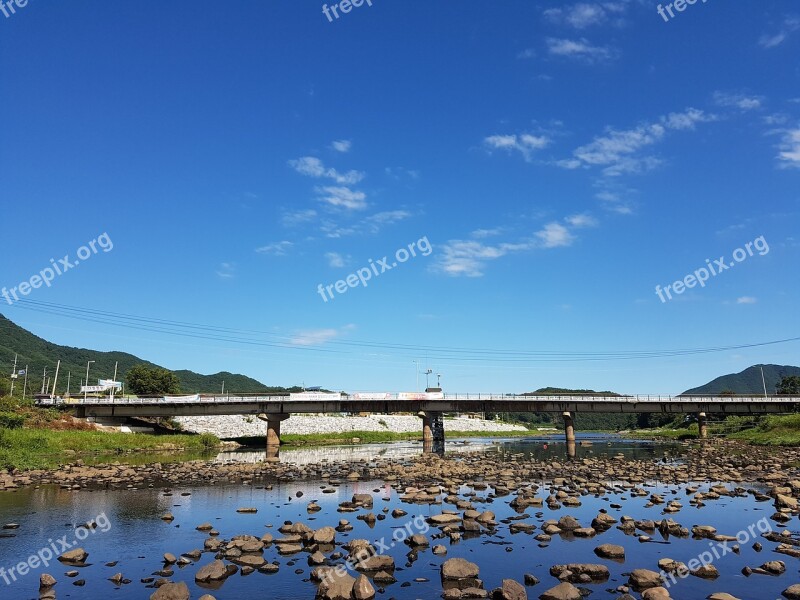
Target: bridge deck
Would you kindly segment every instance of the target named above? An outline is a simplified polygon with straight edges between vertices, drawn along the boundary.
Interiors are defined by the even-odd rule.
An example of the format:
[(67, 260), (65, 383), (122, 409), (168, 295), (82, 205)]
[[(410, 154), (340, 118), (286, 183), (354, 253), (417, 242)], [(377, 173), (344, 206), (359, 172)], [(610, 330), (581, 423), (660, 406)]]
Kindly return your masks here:
[(483, 393), (479, 394), (444, 394), (442, 398), (418, 400), (401, 399), (398, 394), (387, 394), (379, 399), (343, 395), (337, 399), (292, 399), (286, 396), (241, 395), (231, 396), (199, 395), (161, 398), (147, 397), (103, 398), (40, 400), (39, 405), (55, 405), (73, 408), (82, 416), (175, 416), (210, 415), (369, 412), (378, 413), (404, 413), (422, 411), (453, 412), (552, 412), (631, 413), (693, 413), (698, 412), (740, 414), (757, 414), (791, 412), (800, 402), (800, 396), (666, 396), (653, 395), (599, 396), (573, 395), (529, 396)]

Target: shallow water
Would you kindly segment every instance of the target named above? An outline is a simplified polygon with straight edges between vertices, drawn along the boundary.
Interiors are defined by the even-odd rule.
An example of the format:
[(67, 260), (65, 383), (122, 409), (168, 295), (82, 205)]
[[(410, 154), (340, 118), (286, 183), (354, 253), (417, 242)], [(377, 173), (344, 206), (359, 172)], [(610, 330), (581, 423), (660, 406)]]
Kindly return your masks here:
[[(555, 536), (549, 546), (541, 549), (531, 535), (509, 533), (508, 524), (500, 523), (495, 533), (451, 544), (448, 539), (430, 541), (448, 546), (448, 556), (439, 557), (424, 549), (414, 563), (406, 567), (407, 546), (392, 541), (407, 523), (415, 534), (414, 516), (430, 516), (455, 507), (401, 504), (394, 489), (378, 482), (343, 483), (334, 494), (321, 494), (321, 481), (278, 484), (270, 491), (252, 486), (231, 485), (173, 489), (171, 497), (158, 489), (127, 490), (67, 491), (51, 486), (0, 494), (0, 523), (19, 522), (16, 537), (0, 539), (0, 566), (9, 569), (65, 534), (73, 541), (75, 525), (105, 514), (109, 530), (96, 529), (80, 544), (90, 553), (89, 566), (79, 569), (85, 587), (74, 587), (64, 573), (71, 568), (56, 562), (7, 584), (0, 577), (0, 598), (37, 598), (38, 574), (48, 572), (56, 577), (58, 598), (91, 599), (105, 597), (126, 599), (148, 598), (152, 591), (139, 582), (161, 567), (163, 552), (177, 554), (202, 547), (206, 534), (194, 530), (199, 523), (210, 521), (224, 539), (244, 533), (260, 536), (269, 531), (278, 538), (277, 527), (286, 520), (301, 521), (314, 528), (337, 524), (340, 518), (349, 519), (355, 530), (337, 534), (337, 543), (359, 538), (375, 541), (383, 538), (396, 562), (398, 582), (377, 596), (402, 600), (440, 598), (439, 566), (448, 558), (460, 556), (478, 564), (487, 590), (497, 586), (504, 577), (522, 581), (524, 573), (533, 573), (542, 583), (528, 590), (531, 599), (559, 582), (548, 573), (550, 565), (569, 562), (603, 563), (612, 571), (610, 581), (588, 586), (594, 598), (613, 598), (620, 594), (608, 591), (628, 582), (624, 573), (636, 568), (657, 569), (657, 559), (667, 557), (686, 562), (710, 548), (707, 540), (663, 538), (656, 532), (652, 539), (665, 543), (642, 543), (614, 528), (589, 540)], [(691, 577), (677, 582), (671, 589), (674, 598), (700, 599), (715, 591), (726, 591), (744, 599), (773, 599), (797, 579), (797, 560), (771, 552), (775, 544), (762, 540), (764, 551), (756, 554), (749, 539), (738, 555), (730, 553), (713, 562), (723, 576), (714, 582)], [(308, 579), (307, 553), (281, 558), (274, 546), (264, 551), (264, 558), (281, 564), (279, 574), (234, 575), (212, 594), (217, 598), (313, 598), (316, 588)], [(720, 533), (734, 535), (773, 513), (771, 503), (756, 503), (751, 497), (710, 500), (702, 510), (690, 506), (685, 491), (653, 484), (645, 489), (679, 499), (685, 508), (670, 517), (687, 527), (700, 523), (716, 526)], [(582, 496), (582, 506), (557, 509), (531, 508), (524, 522), (536, 524), (570, 514), (587, 526), (600, 508), (607, 508), (613, 516), (629, 515), (637, 519), (661, 519), (663, 506), (645, 508), (648, 499), (623, 493), (607, 496), (624, 509), (610, 509), (605, 499)], [(372, 493), (375, 499), (374, 513), (400, 506), (410, 514), (400, 519), (388, 517), (371, 528), (355, 518), (359, 513), (337, 513), (338, 502), (351, 499), (353, 493)], [(517, 515), (508, 504), (513, 495), (486, 501), (487, 491), (479, 491), (473, 500), (478, 510), (494, 510), (498, 521)], [(741, 568), (779, 559), (786, 561), (788, 573), (780, 577), (742, 576)], [(198, 563), (174, 571), (173, 581), (187, 581), (194, 599), (207, 592), (193, 582), (197, 569), (214, 558), (205, 553)], [(592, 550), (603, 542), (624, 545), (628, 558), (622, 563), (597, 558)], [(517, 454), (527, 443), (516, 440), (484, 445), (486, 451)], [(633, 452), (646, 451), (651, 444), (636, 444), (621, 440), (612, 442)], [(119, 571), (133, 582), (119, 588), (106, 579)], [(315, 499), (324, 510), (309, 516), (305, 506)], [(239, 507), (258, 507), (258, 514), (237, 514)], [(176, 518), (171, 524), (161, 521), (159, 517), (170, 510)], [(110, 561), (120, 561), (114, 568), (103, 565)]]

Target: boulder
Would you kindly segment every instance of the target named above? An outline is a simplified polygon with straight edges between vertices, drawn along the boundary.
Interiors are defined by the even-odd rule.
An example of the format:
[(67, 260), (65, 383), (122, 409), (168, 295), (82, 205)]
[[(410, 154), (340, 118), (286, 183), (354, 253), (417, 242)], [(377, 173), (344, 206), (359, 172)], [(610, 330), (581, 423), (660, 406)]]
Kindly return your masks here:
[(582, 600), (582, 596), (580, 590), (569, 582), (564, 582), (542, 593), (539, 597), (540, 600)]
[(457, 580), (477, 578), (479, 574), (479, 567), (475, 564), (468, 561), (462, 558), (451, 558), (444, 562), (441, 568), (441, 578), (444, 580)]
[(170, 583), (165, 584), (160, 587), (150, 596), (150, 600), (190, 600), (190, 592), (185, 582), (175, 583)]

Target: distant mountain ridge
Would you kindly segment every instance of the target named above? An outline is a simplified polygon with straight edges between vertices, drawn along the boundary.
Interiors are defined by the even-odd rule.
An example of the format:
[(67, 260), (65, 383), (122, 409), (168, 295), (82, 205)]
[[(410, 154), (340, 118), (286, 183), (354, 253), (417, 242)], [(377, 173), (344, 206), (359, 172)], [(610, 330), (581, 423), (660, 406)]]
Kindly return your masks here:
[[(7, 379), (12, 370), (15, 353), (19, 355), (17, 365), (18, 370), (28, 367), (28, 393), (38, 393), (42, 387), (43, 369), (47, 367), (47, 377), (54, 377), (57, 360), (62, 360), (58, 381), (57, 394), (63, 394), (66, 390), (68, 373), (71, 372), (70, 390), (74, 394), (78, 392), (81, 379), (85, 377), (87, 361), (95, 361), (90, 368), (89, 380), (94, 382), (98, 379), (113, 379), (115, 361), (119, 362), (117, 380), (123, 380), (128, 370), (136, 364), (144, 364), (150, 367), (160, 366), (131, 354), (122, 352), (104, 352), (58, 345), (49, 342), (20, 327), (0, 314), (0, 376)], [(224, 380), (226, 392), (237, 393), (278, 393), (300, 390), (296, 388), (271, 387), (245, 375), (223, 372), (211, 375), (203, 375), (187, 370), (174, 371), (180, 381), (182, 393), (220, 393)], [(23, 382), (20, 376), (16, 385), (22, 386)]]
[(786, 376), (800, 376), (800, 367), (785, 365), (764, 364), (752, 366), (738, 373), (734, 373), (718, 377), (703, 385), (686, 391), (681, 395), (712, 395), (727, 391), (732, 391), (736, 394), (753, 395), (760, 395), (764, 393), (764, 386), (761, 369), (763, 368), (764, 379), (768, 394), (774, 394), (778, 383)]

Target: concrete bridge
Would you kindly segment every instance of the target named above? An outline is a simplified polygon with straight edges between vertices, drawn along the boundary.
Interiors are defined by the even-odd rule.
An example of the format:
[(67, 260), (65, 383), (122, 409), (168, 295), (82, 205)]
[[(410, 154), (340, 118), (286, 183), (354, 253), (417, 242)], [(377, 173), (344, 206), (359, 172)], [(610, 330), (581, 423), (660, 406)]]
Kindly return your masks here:
[(800, 396), (694, 396), (628, 395), (622, 396), (574, 395), (453, 394), (430, 390), (424, 393), (369, 393), (347, 394), (311, 392), (279, 396), (249, 395), (202, 395), (155, 397), (136, 397), (47, 398), (36, 401), (43, 406), (61, 406), (71, 408), (78, 418), (163, 417), (225, 415), (254, 415), (267, 422), (267, 456), (276, 456), (280, 443), (281, 423), (294, 413), (414, 413), (422, 418), (423, 447), (425, 451), (442, 451), (444, 447), (444, 413), (526, 412), (557, 413), (562, 416), (567, 444), (574, 449), (575, 441), (574, 417), (576, 413), (628, 413), (696, 414), (698, 421), (700, 438), (707, 438), (706, 414), (711, 413), (748, 415), (792, 412), (800, 403)]

